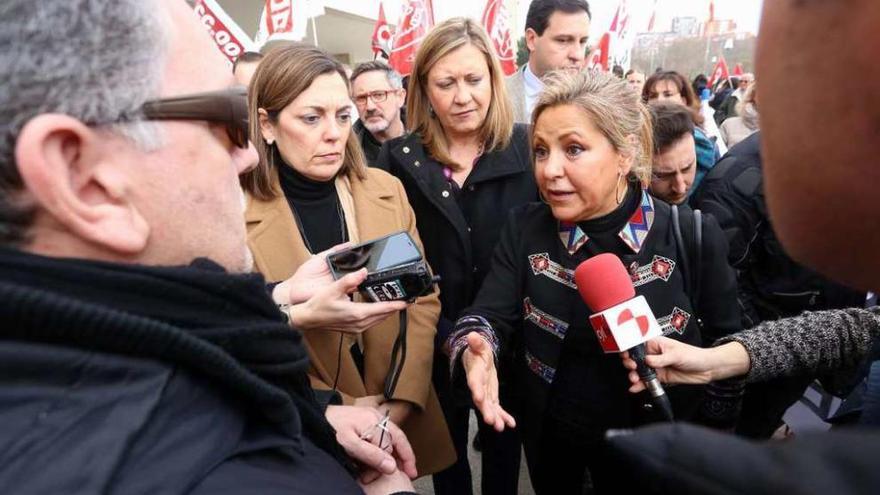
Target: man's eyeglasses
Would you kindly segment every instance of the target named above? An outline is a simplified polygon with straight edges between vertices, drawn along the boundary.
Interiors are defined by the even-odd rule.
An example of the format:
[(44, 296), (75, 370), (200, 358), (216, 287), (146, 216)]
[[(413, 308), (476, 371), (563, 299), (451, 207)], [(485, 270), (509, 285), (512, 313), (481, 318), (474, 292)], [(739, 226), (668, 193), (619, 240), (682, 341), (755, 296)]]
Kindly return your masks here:
[(388, 90), (386, 91), (374, 91), (366, 94), (358, 95), (354, 97), (354, 101), (359, 105), (365, 105), (368, 98), (377, 103), (385, 102), (389, 94), (396, 92), (396, 90)]
[(142, 113), (147, 120), (200, 120), (223, 124), (230, 139), (235, 146), (245, 149), (249, 146), (248, 137), (249, 131), (248, 124), (247, 91), (245, 87), (241, 86), (222, 90), (147, 101), (142, 107)]

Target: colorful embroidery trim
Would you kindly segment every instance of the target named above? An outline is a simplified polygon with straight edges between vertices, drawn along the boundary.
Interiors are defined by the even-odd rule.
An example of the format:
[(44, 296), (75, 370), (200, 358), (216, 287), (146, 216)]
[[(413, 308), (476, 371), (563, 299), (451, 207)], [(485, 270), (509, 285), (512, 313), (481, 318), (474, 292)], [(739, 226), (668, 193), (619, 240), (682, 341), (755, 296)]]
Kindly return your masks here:
[(668, 336), (674, 332), (680, 335), (682, 335), (691, 317), (691, 315), (685, 311), (675, 306), (671, 314), (657, 319), (658, 323), (661, 327), (664, 336)]
[(563, 340), (569, 324), (537, 308), (531, 301), (529, 297), (526, 297), (523, 302), (524, 308), (524, 320), (530, 321), (540, 328)]
[(590, 239), (583, 231), (576, 223), (564, 222), (559, 222), (559, 236), (570, 255), (575, 253)]
[(543, 275), (555, 281), (574, 289), (577, 289), (574, 279), (574, 272), (565, 268), (561, 265), (552, 261), (549, 257), (549, 253), (529, 254), (529, 260), (532, 270), (535, 275)]
[(555, 369), (544, 363), (527, 351), (526, 350), (525, 356), (529, 369), (548, 383), (552, 383), (555, 375)]
[(653, 200), (647, 192), (643, 189), (641, 205), (636, 210), (629, 221), (619, 233), (620, 238), (635, 252), (639, 252), (648, 234), (653, 223), (655, 214)]
[[(650, 230), (654, 220), (655, 212), (653, 200), (646, 190), (643, 190), (641, 204), (636, 210), (618, 234), (622, 241), (635, 253), (639, 252)], [(560, 222), (558, 229), (560, 239), (570, 255), (576, 252), (590, 239), (577, 224), (568, 222)]]
[(651, 263), (640, 267), (636, 261), (630, 265), (629, 270), (634, 287), (638, 287), (656, 280), (661, 280), (667, 283), (673, 272), (676, 264), (676, 261), (655, 254)]

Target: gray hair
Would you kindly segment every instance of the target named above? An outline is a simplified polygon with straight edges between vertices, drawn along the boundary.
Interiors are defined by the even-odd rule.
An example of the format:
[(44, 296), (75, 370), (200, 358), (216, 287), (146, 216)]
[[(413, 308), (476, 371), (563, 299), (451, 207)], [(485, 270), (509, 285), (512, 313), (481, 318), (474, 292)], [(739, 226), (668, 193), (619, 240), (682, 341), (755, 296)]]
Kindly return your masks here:
[(21, 243), (33, 218), (33, 207), (21, 201), (22, 181), (15, 162), (15, 145), (19, 134), (27, 122), (40, 114), (55, 113), (68, 115), (88, 125), (102, 125), (148, 151), (160, 145), (155, 125), (137, 120), (139, 108), (144, 102), (158, 94), (166, 52), (168, 16), (156, 13), (157, 4), (140, 0), (72, 0), (41, 2), (30, 0), (4, 0), (0, 5), (0, 45), (11, 49), (0, 51), (0, 72), (6, 80), (0, 88), (0, 245)]
[(352, 72), (350, 76), (350, 82), (354, 82), (356, 78), (365, 73), (375, 71), (380, 71), (384, 72), (389, 83), (393, 89), (400, 89), (403, 87), (402, 80), (402, 76), (385, 62), (378, 60), (366, 62), (357, 65)]

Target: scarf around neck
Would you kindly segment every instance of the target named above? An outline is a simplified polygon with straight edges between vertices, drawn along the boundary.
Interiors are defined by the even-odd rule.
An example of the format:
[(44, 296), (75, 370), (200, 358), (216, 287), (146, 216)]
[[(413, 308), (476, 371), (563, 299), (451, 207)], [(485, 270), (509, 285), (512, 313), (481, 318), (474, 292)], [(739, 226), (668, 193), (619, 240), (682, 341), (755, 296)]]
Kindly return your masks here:
[(300, 333), (289, 328), (266, 291), (263, 278), (257, 274), (234, 275), (208, 259), (198, 259), (188, 266), (160, 267), (120, 264), (87, 260), (51, 258), (0, 247), (0, 322), (0, 340), (34, 341), (154, 359), (175, 365), (206, 377), (233, 393), (295, 439), (305, 430), (315, 444), (338, 457), (339, 451), (332, 431), (315, 399), (307, 378), (309, 363)]

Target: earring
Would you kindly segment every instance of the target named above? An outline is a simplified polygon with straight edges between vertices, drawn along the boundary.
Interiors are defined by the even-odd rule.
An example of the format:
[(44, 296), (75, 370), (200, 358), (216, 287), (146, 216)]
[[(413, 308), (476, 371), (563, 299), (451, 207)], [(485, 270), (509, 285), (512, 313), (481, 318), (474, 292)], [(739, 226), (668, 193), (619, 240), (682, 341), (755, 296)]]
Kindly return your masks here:
[(623, 174), (619, 171), (617, 183), (616, 188), (616, 201), (618, 205), (621, 204), (624, 195), (626, 191), (626, 187), (623, 188), (623, 193), (620, 192), (621, 187), (620, 189), (621, 179)]
[(435, 112), (432, 106), (429, 106), (429, 114), (432, 118), (435, 117)]
[(266, 140), (267, 144), (267, 145), (272, 146), (274, 143), (274, 139), (271, 138)]

